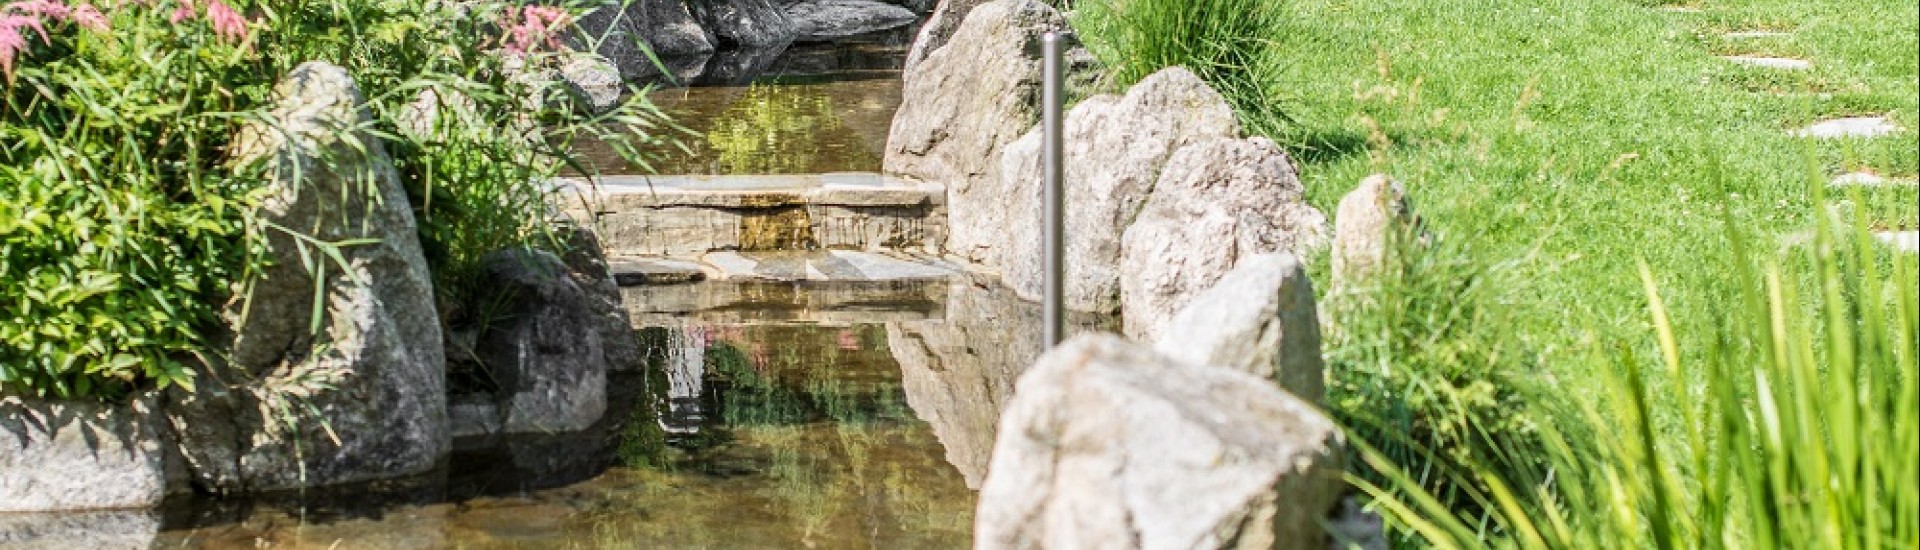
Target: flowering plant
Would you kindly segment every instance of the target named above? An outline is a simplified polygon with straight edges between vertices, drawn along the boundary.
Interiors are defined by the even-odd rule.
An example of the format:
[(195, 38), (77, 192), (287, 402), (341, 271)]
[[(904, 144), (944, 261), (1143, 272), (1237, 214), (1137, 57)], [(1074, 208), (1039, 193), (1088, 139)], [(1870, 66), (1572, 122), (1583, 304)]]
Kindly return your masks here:
[[(552, 81), (515, 75), (538, 74), (582, 53), (566, 51), (562, 38), (589, 5), (523, 5), (521, 0), (0, 0), (0, 288), (0, 394), (117, 397), (142, 388), (193, 384), (196, 365), (218, 364), (221, 313), (238, 301), (231, 289), (268, 263), (261, 227), (251, 217), (268, 177), (231, 161), (234, 137), (243, 125), (269, 120), (273, 84), (295, 66), (314, 59), (347, 68), (368, 101), (366, 106), (409, 193), (442, 304), (459, 303), (475, 291), (478, 258), (508, 246), (557, 247), (544, 226), (550, 191), (540, 184), (569, 162), (570, 141), (582, 135), (601, 136), (632, 155), (656, 142), (664, 118), (639, 94), (611, 111), (588, 111)], [(395, 121), (404, 106), (423, 100), (461, 99), (460, 116), (426, 132), (404, 131)]]

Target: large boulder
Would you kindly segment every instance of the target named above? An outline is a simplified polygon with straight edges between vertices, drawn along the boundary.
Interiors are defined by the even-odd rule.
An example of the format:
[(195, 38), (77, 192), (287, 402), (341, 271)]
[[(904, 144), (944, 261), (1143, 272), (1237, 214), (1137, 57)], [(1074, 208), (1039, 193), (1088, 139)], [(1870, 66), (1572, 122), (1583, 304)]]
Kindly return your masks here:
[(941, 442), (949, 463), (959, 470), (969, 488), (978, 489), (984, 479), (993, 446), (998, 418), (1013, 394), (1015, 380), (1044, 350), (1040, 333), (1040, 309), (996, 284), (961, 281), (953, 285), (942, 320), (887, 323), (888, 344), (895, 360), (899, 363), (907, 403), (919, 418), (927, 422)]
[[(126, 404), (102, 403), (90, 400), (47, 400), (7, 396), (0, 397), (0, 520), (6, 519), (6, 513), (154, 507), (169, 491), (169, 467), (179, 466), (170, 461), (162, 439), (164, 429), (155, 410), (155, 398), (149, 394)], [(0, 547), (15, 538), (30, 542), (22, 527), (7, 527), (0, 521)]]
[(608, 367), (614, 371), (639, 371), (645, 366), (641, 348), (631, 318), (622, 298), (620, 287), (606, 258), (604, 249), (597, 235), (588, 229), (569, 223), (557, 230), (566, 249), (561, 258), (566, 267), (569, 278), (588, 294), (588, 309), (581, 313), (591, 318), (589, 323), (599, 336)]
[(593, 312), (598, 296), (577, 282), (561, 259), (548, 252), (513, 249), (491, 254), (481, 262), (488, 288), (498, 292), (497, 317), (479, 334), (473, 354), (498, 383), (497, 409), (504, 433), (542, 433), (580, 431), (598, 421), (607, 408), (606, 388), (609, 366), (599, 316)]
[[(1216, 140), (1184, 147), (1169, 160), (1138, 217), (1124, 232), (1119, 263), (1124, 323), (1128, 336), (1138, 341), (1154, 341), (1170, 326), (1173, 316), (1245, 259), (1258, 255), (1282, 252), (1301, 253), (1324, 246), (1327, 237), (1326, 216), (1303, 201), (1303, 188), (1286, 153), (1266, 138)], [(1312, 309), (1310, 293), (1307, 308)]]
[(800, 29), (786, 11), (771, 0), (709, 0), (689, 3), (693, 14), (716, 39), (721, 49), (762, 49), (783, 47), (801, 36)]
[[(1005, 220), (1005, 214), (993, 212), (1006, 201), (996, 171), (1001, 149), (1037, 123), (1040, 73), (1039, 42), (1041, 34), (1065, 23), (1058, 13), (1038, 0), (1000, 0), (978, 7), (958, 31), (950, 47), (944, 47), (904, 74), (903, 102), (893, 121), (883, 164), (886, 172), (949, 186), (949, 206), (954, 227), (989, 227), (993, 220)], [(975, 234), (969, 237), (978, 242), (987, 236)]]
[[(1067, 114), (1064, 124), (1066, 215), (1067, 307), (1081, 311), (1112, 313), (1119, 312), (1121, 238), (1138, 216), (1171, 157), (1185, 146), (1237, 138), (1239, 125), (1227, 101), (1191, 72), (1177, 66), (1151, 75), (1122, 96), (1102, 95), (1084, 100)], [(1008, 285), (1028, 299), (1040, 299), (1043, 281), (1040, 232), (1043, 130), (1036, 128), (1005, 148), (998, 177), (991, 184), (951, 189), (949, 250), (1002, 273)], [(1200, 179), (1212, 174), (1273, 169), (1272, 165), (1246, 169), (1222, 164), (1208, 167), (1188, 179)], [(1273, 189), (1281, 186), (1277, 174), (1264, 181), (1246, 183), (1241, 187)], [(1194, 159), (1190, 164), (1217, 162), (1212, 159)], [(957, 38), (950, 48), (967, 44)]]
[(1198, 294), (1157, 333), (1156, 350), (1170, 358), (1188, 363), (1226, 367), (1278, 382), (1283, 389), (1308, 402), (1319, 403), (1324, 400), (1324, 367), (1313, 287), (1300, 260), (1289, 254), (1270, 254), (1245, 257), (1210, 289)]
[[(660, 74), (653, 61), (657, 58), (682, 59), (692, 57), (703, 57), (715, 51), (717, 38), (708, 31), (693, 14), (685, 0), (607, 0), (576, 22), (578, 34), (569, 41), (573, 47), (598, 53), (614, 63), (626, 79), (640, 79)], [(667, 63), (671, 69), (675, 63)]]
[(906, 7), (872, 0), (804, 0), (787, 7), (786, 12), (792, 19), (797, 41), (824, 41), (894, 29), (910, 25), (919, 19), (919, 15)]
[(905, 63), (905, 68), (910, 71), (949, 42), (973, 9), (987, 0), (940, 0), (923, 24), (915, 40), (909, 50)]
[(1222, 367), (1181, 363), (1108, 334), (1076, 337), (1040, 359), (1018, 382), (1019, 390), (1002, 419), (990, 471), (981, 493), (975, 531), (977, 548), (1324, 548), (1326, 537), (1320, 523), (1339, 499), (1342, 437), (1331, 421), (1309, 404), (1252, 375)]
[(200, 375), (198, 392), (170, 391), (167, 415), (197, 485), (213, 491), (255, 491), (347, 483), (415, 474), (432, 469), (448, 452), (444, 352), (431, 281), (407, 195), (380, 139), (371, 133), (360, 92), (345, 70), (320, 61), (297, 66), (276, 89), (273, 123), (249, 126), (238, 137), (236, 158), (242, 166), (263, 167), (270, 183), (259, 211), (274, 264), (235, 289), (246, 300), (226, 313), (233, 331), (228, 368), (210, 368)]
[[(1366, 178), (1340, 202), (1336, 216), (1335, 234), (1330, 260), (1334, 285), (1343, 285), (1370, 277), (1379, 269), (1395, 231), (1404, 231), (1417, 224), (1402, 186), (1385, 175), (1376, 174)], [(1409, 232), (1403, 236), (1420, 238), (1417, 233)]]

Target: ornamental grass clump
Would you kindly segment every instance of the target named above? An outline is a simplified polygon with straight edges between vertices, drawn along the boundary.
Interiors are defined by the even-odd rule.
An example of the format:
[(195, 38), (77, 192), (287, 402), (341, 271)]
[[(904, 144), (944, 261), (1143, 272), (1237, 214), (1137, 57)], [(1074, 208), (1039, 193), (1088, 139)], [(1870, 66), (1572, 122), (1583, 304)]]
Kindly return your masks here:
[(1281, 96), (1276, 62), (1283, 58), (1277, 33), (1286, 27), (1281, 0), (1077, 0), (1068, 2), (1073, 25), (1085, 46), (1110, 69), (1114, 84), (1125, 88), (1166, 67), (1185, 66), (1225, 96), (1253, 134), (1274, 135), (1287, 120), (1277, 105)]
[[(1485, 489), (1470, 496), (1491, 512), (1482, 517), (1461, 517), (1375, 448), (1361, 452), (1369, 465), (1390, 475), (1384, 486), (1354, 476), (1394, 527), (1437, 547), (1599, 548), (1913, 548), (1920, 545), (1920, 360), (1920, 302), (1915, 257), (1879, 250), (1861, 216), (1848, 231), (1822, 220), (1810, 247), (1795, 248), (1776, 259), (1756, 262), (1728, 211), (1729, 254), (1723, 259), (1733, 300), (1690, 306), (1714, 309), (1716, 324), (1702, 327), (1675, 326), (1654, 270), (1642, 265), (1639, 271), (1655, 342), (1650, 354), (1626, 345), (1594, 361), (1601, 380), (1595, 391), (1565, 392), (1566, 415), (1539, 417), (1551, 479), (1512, 478), (1490, 461), (1454, 473)], [(1682, 346), (1688, 338), (1705, 340), (1704, 353), (1688, 354)], [(1815, 204), (1824, 204), (1823, 182), (1814, 183)]]
[[(564, 51), (556, 37), (592, 5), (523, 5), (520, 1), (398, 2), (386, 0), (20, 0), (0, 3), (0, 298), (0, 394), (116, 398), (143, 388), (193, 385), (197, 365), (218, 364), (222, 314), (243, 307), (235, 290), (268, 263), (266, 232), (288, 230), (261, 223), (252, 213), (266, 193), (270, 175), (235, 158), (235, 138), (246, 125), (270, 124), (271, 91), (283, 74), (311, 59), (344, 67), (359, 85), (374, 123), (364, 130), (383, 139), (407, 190), (442, 305), (463, 303), (478, 290), (476, 263), (485, 253), (507, 247), (556, 248), (546, 221), (552, 190), (543, 183), (569, 162), (571, 142), (586, 135), (608, 140), (615, 150), (636, 158), (661, 139), (666, 119), (639, 94), (610, 110), (591, 112), (548, 75), (564, 61), (593, 54)], [(396, 124), (407, 105), (437, 101), (443, 114), (425, 131)]]

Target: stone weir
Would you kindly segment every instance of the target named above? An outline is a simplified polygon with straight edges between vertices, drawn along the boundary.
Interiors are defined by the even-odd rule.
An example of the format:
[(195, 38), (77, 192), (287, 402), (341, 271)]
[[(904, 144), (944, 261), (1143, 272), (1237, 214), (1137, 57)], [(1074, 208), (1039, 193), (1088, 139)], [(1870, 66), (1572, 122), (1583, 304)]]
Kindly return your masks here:
[(751, 252), (820, 250), (858, 250), (921, 254), (934, 254), (944, 245), (946, 212), (944, 188), (866, 173), (839, 173), (810, 175), (686, 176), (607, 176), (590, 181), (572, 178), (563, 182), (572, 192), (563, 207), (577, 219), (593, 220), (611, 256), (680, 258), (698, 261), (707, 254), (720, 251)]

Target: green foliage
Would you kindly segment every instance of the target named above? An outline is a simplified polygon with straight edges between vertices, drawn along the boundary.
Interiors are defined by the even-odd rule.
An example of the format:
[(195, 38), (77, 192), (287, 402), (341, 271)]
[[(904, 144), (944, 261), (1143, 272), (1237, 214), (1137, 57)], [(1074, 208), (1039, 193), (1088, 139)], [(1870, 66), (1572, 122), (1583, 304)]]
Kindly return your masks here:
[[(1721, 322), (1689, 331), (1675, 325), (1651, 268), (1640, 268), (1660, 358), (1649, 369), (1630, 345), (1595, 361), (1604, 376), (1602, 391), (1567, 396), (1576, 413), (1542, 420), (1555, 480), (1510, 477), (1491, 463), (1477, 463), (1460, 473), (1488, 488), (1477, 497), (1504, 538), (1490, 539), (1426, 492), (1375, 449), (1363, 453), (1368, 463), (1390, 473), (1392, 492), (1355, 477), (1378, 501), (1391, 522), (1440, 547), (1590, 548), (1595, 547), (1719, 548), (1724, 547), (1912, 548), (1920, 544), (1920, 390), (1915, 349), (1920, 340), (1920, 307), (1916, 307), (1916, 263), (1911, 255), (1890, 259), (1876, 247), (1863, 218), (1855, 216), (1852, 237), (1835, 239), (1833, 225), (1819, 223), (1812, 247), (1756, 269), (1743, 236), (1731, 229), (1726, 261), (1735, 295), (1730, 301), (1696, 304)], [(1710, 351), (1697, 361), (1682, 354), (1681, 341), (1687, 337), (1703, 339)]]
[(51, 24), (26, 58), (16, 60), (11, 82), (0, 91), (0, 277), (0, 390), (66, 397), (122, 395), (139, 383), (193, 386), (186, 364), (204, 349), (203, 327), (214, 321), (228, 282), (245, 278), (261, 261), (248, 212), (261, 185), (256, 175), (221, 167), (235, 125), (253, 115), (266, 90), (256, 77), (259, 66), (246, 45), (217, 40), (207, 24), (169, 24), (161, 10), (122, 9), (111, 14), (112, 34), (87, 31), (69, 23)]
[[(1327, 398), (1330, 411), (1352, 439), (1365, 442), (1397, 469), (1414, 475), (1421, 490), (1432, 494), (1457, 516), (1474, 517), (1484, 512), (1471, 496), (1483, 490), (1450, 474), (1473, 464), (1496, 464), (1513, 470), (1502, 473), (1509, 477), (1541, 476), (1545, 465), (1535, 459), (1541, 444), (1526, 398), (1529, 380), (1540, 372), (1542, 358), (1525, 342), (1517, 340), (1496, 293), (1514, 283), (1506, 266), (1485, 267), (1463, 245), (1418, 234), (1419, 229), (1410, 225), (1389, 233), (1387, 251), (1376, 270), (1327, 294), (1323, 302), (1326, 315)], [(1377, 484), (1387, 479), (1355, 459), (1356, 473)]]
[(1288, 117), (1277, 107), (1281, 97), (1278, 64), (1285, 57), (1275, 33), (1284, 26), (1282, 0), (1080, 0), (1073, 2), (1072, 22), (1085, 46), (1110, 69), (1115, 85), (1129, 86), (1164, 68), (1184, 65), (1225, 96), (1253, 134), (1270, 134), (1280, 131)]
[[(60, 397), (117, 397), (139, 388), (194, 384), (189, 364), (212, 362), (220, 313), (234, 301), (232, 285), (253, 277), (266, 262), (264, 226), (251, 216), (269, 177), (233, 158), (233, 137), (242, 126), (268, 121), (272, 86), (293, 67), (310, 59), (344, 66), (356, 80), (376, 121), (367, 130), (384, 139), (410, 194), (443, 306), (472, 301), (480, 255), (509, 246), (557, 247), (544, 226), (549, 190), (541, 187), (566, 161), (572, 139), (593, 134), (631, 157), (657, 142), (664, 119), (641, 95), (607, 113), (588, 113), (549, 79), (514, 77), (548, 70), (560, 61), (553, 53), (502, 54), (502, 29), (519, 11), (519, 2), (400, 2), (388, 0), (203, 1), (192, 17), (178, 18), (176, 2), (120, 3), (108, 11), (108, 33), (53, 20), (13, 62), (11, 80), (0, 91), (0, 297), (0, 391)], [(442, 107), (432, 132), (402, 132), (396, 115), (424, 97)], [(242, 33), (215, 16), (213, 5), (234, 7), (246, 25)]]

